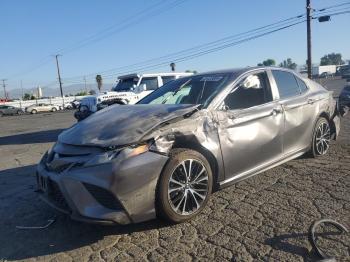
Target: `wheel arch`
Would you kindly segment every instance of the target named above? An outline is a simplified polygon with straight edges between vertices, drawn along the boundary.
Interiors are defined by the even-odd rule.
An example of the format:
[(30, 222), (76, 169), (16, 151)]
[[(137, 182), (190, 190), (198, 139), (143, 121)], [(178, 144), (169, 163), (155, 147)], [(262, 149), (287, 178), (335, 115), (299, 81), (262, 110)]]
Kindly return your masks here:
[(176, 149), (180, 148), (184, 149), (188, 149), (196, 151), (203, 155), (206, 158), (210, 165), (212, 171), (213, 177), (213, 191), (217, 191), (219, 187), (219, 165), (216, 158), (215, 157), (209, 150), (202, 146), (199, 142), (194, 139), (190, 139), (190, 140), (183, 138), (177, 138), (172, 148), (172, 149)]
[(319, 115), (316, 120), (316, 121), (315, 125), (316, 124), (318, 119), (322, 117), (326, 119), (328, 122), (330, 127), (331, 135), (331, 139), (336, 139), (336, 133), (337, 135), (335, 123), (332, 120), (329, 113), (328, 113), (324, 111), (322, 111)]

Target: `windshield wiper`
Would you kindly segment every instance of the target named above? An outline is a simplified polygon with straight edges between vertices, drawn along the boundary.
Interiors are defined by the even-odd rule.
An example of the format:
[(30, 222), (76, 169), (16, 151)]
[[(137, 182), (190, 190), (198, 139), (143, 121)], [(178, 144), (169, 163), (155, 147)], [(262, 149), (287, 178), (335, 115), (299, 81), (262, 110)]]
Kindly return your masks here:
[(164, 104), (171, 98), (169, 97), (173, 97), (175, 95), (183, 88), (192, 80), (190, 78), (189, 80), (182, 84), (179, 88), (172, 92), (172, 94), (171, 94), (162, 101), (162, 104)]

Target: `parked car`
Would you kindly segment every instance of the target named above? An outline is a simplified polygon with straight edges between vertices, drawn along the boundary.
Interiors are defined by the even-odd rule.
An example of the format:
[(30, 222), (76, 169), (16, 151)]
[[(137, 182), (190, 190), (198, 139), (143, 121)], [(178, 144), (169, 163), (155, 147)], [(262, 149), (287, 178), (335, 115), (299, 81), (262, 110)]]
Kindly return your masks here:
[(86, 118), (97, 111), (98, 110), (97, 97), (95, 96), (85, 96), (80, 102), (78, 109), (74, 114), (74, 117), (79, 121), (80, 121)]
[(339, 109), (341, 114), (343, 115), (347, 114), (350, 108), (350, 85), (349, 85), (345, 87), (344, 87), (339, 96)]
[(35, 114), (39, 112), (54, 112), (60, 110), (60, 107), (56, 105), (51, 104), (39, 103), (40, 104), (36, 104), (26, 107), (25, 111), (32, 114)]
[(117, 104), (121, 105), (120, 104), (120, 99), (116, 98), (118, 99), (113, 99), (104, 101), (98, 104), (97, 105), (97, 110), (101, 110), (109, 106)]
[(79, 107), (81, 99), (77, 100), (79, 99), (76, 99), (71, 102), (71, 103), (73, 107), (73, 109), (77, 109)]
[(332, 93), (315, 82), (301, 77), (293, 71), (281, 68), (259, 67), (203, 73), (182, 78), (168, 83), (134, 105), (113, 106), (97, 112), (60, 134), (57, 143), (43, 157), (37, 168), (37, 182), (43, 198), (52, 206), (68, 214), (74, 219), (91, 222), (128, 224), (149, 220), (158, 216), (172, 222), (182, 222), (192, 218), (204, 209), (212, 192), (242, 180), (305, 154), (319, 158), (328, 152), (330, 140), (337, 138), (340, 121)]
[(350, 66), (347, 66), (349, 67), (345, 67), (342, 71), (341, 74), (342, 78), (348, 80), (349, 82), (350, 78)]
[(19, 115), (23, 113), (24, 113), (22, 109), (21, 108), (13, 107), (15, 106), (5, 105), (0, 105), (0, 116), (7, 115), (15, 115), (15, 114)]
[(332, 73), (328, 72), (324, 72), (322, 73), (321, 73), (319, 77), (322, 78), (326, 78), (326, 79), (334, 76)]
[(103, 101), (108, 99), (109, 98), (114, 99), (118, 99), (120, 104), (134, 104), (141, 99), (168, 82), (182, 77), (193, 75), (193, 73), (173, 72), (168, 73), (163, 73), (141, 74), (130, 74), (118, 77), (118, 82), (116, 86), (111, 90), (115, 92), (108, 92), (107, 97), (107, 99), (102, 95), (98, 98), (98, 103)]
[(73, 109), (73, 106), (71, 102), (67, 102), (69, 103), (64, 103), (64, 107), (63, 105), (57, 105), (59, 108), (59, 110), (69, 110)]

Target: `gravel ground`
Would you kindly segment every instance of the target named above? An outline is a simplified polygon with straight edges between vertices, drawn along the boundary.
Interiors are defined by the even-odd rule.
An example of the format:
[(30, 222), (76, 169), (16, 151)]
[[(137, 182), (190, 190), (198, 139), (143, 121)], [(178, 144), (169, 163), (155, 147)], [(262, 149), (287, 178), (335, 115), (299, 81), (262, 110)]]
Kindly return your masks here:
[[(310, 224), (315, 220), (325, 217), (333, 218), (350, 228), (350, 115), (342, 119), (342, 129), (338, 141), (334, 142), (328, 155), (318, 159), (297, 159), (230, 187), (214, 194), (204, 212), (190, 222), (177, 225), (169, 225), (157, 220), (135, 225), (107, 227), (75, 222), (46, 206), (33, 191), (35, 187), (34, 167), (44, 152), (52, 145), (61, 131), (74, 123), (71, 111), (54, 113), (0, 118), (0, 261), (28, 260), (33, 261), (119, 261), (138, 260), (160, 261), (168, 260), (185, 261), (189, 260), (274, 261), (314, 261), (318, 259), (312, 251), (307, 236)], [(339, 257), (339, 261), (349, 261), (350, 245), (350, 236), (332, 236), (324, 237), (319, 243), (331, 253)], [(16, 226), (27, 226), (42, 225), (55, 216), (56, 220), (49, 228), (41, 230), (19, 230)], [(327, 88), (337, 91), (346, 84), (339, 80), (325, 82)]]

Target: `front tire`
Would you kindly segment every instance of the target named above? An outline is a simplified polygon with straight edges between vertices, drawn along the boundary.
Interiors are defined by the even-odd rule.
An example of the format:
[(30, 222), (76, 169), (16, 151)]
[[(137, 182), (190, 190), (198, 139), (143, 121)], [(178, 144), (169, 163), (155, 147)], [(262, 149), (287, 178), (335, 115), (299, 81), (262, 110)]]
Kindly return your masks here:
[(328, 153), (331, 136), (330, 127), (329, 123), (327, 119), (323, 117), (320, 117), (317, 122), (314, 129), (311, 148), (310, 152), (311, 156), (315, 158), (324, 155)]
[(31, 112), (31, 114), (36, 114), (37, 112), (37, 110), (33, 109)]
[(213, 179), (212, 171), (208, 162), (205, 157), (201, 154), (199, 152), (187, 149), (174, 149), (171, 153), (168, 161), (161, 174), (157, 189), (156, 203), (157, 215), (162, 218), (170, 222), (176, 223), (180, 223), (188, 220), (200, 213), (207, 203), (212, 191)]
[(54, 106), (51, 111), (53, 112), (57, 111), (57, 110)]

